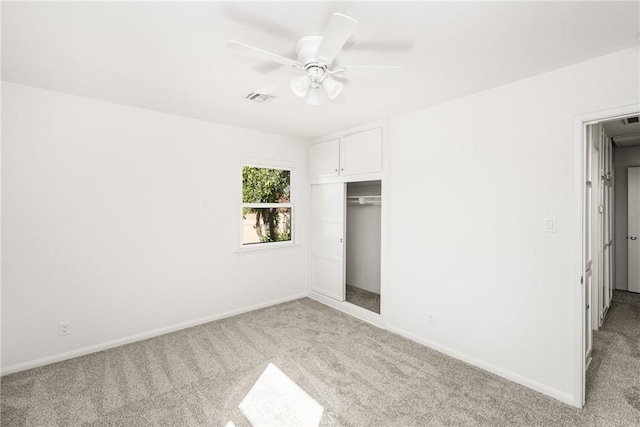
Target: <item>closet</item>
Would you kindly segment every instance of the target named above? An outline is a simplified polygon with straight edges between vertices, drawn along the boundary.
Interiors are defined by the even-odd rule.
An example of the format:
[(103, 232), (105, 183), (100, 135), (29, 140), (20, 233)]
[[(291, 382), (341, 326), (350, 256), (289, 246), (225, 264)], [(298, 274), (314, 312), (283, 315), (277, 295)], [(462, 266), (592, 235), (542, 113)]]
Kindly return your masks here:
[(381, 181), (348, 182), (346, 201), (346, 256), (345, 261), (346, 281), (346, 301), (376, 313), (380, 313), (380, 274), (381, 232)]
[[(310, 145), (311, 195), (311, 270), (310, 284), (311, 295), (347, 311), (364, 309), (371, 314), (380, 315), (383, 187), (382, 172), (382, 127), (376, 127), (357, 132), (345, 133)], [(321, 299), (319, 295), (330, 299)]]

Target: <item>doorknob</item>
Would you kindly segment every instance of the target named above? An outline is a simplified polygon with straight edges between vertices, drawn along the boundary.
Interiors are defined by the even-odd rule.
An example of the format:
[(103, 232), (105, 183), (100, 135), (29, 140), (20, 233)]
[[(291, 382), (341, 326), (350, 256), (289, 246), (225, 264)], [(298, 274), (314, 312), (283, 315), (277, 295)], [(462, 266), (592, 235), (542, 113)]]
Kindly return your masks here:
[(630, 236), (630, 240), (637, 240), (637, 236)]

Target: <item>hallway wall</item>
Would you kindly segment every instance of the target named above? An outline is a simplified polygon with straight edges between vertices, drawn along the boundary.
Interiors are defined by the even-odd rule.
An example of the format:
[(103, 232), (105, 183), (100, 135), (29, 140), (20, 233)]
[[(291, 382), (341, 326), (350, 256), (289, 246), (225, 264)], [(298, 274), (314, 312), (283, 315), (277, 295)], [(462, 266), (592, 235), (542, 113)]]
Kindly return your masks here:
[(614, 149), (615, 190), (614, 199), (614, 234), (615, 256), (615, 289), (627, 291), (628, 287), (628, 258), (627, 231), (628, 227), (627, 180), (627, 170), (629, 167), (640, 166), (640, 146)]

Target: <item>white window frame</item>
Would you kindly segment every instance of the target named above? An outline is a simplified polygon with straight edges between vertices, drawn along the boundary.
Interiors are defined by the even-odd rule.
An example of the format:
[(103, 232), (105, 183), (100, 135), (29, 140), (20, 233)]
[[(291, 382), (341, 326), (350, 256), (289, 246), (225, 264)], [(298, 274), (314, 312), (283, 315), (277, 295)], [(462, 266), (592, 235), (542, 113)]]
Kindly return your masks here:
[[(258, 159), (245, 158), (241, 160), (238, 175), (239, 179), (238, 202), (239, 207), (236, 211), (237, 237), (236, 252), (240, 253), (247, 252), (253, 252), (294, 247), (299, 246), (296, 242), (297, 228), (296, 208), (295, 203), (297, 199), (297, 165), (291, 163)], [(290, 203), (243, 203), (242, 200), (242, 173), (244, 167), (249, 167), (288, 170), (290, 173)], [(245, 244), (243, 242), (243, 208), (291, 208), (291, 240), (286, 241)]]

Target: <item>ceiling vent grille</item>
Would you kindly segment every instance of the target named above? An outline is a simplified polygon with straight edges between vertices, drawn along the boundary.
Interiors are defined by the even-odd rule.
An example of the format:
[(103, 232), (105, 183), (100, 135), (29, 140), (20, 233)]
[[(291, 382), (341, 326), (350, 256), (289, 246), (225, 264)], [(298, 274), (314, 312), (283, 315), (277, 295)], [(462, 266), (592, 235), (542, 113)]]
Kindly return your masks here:
[(246, 97), (248, 100), (259, 103), (266, 103), (271, 101), (276, 98), (275, 97), (275, 96), (268, 94), (263, 94), (254, 92), (250, 92)]
[(623, 123), (626, 125), (636, 123), (640, 122), (639, 121), (639, 117), (637, 116), (633, 117), (630, 117), (623, 119)]

